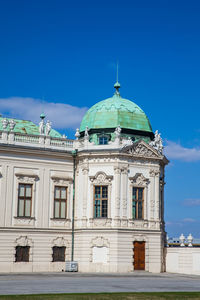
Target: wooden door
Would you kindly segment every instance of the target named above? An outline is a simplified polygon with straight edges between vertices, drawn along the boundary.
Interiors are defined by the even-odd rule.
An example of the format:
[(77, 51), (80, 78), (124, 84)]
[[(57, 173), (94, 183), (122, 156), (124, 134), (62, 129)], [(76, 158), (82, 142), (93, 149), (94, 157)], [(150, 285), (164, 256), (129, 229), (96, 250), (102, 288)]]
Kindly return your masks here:
[(133, 248), (134, 254), (134, 270), (145, 270), (145, 242), (141, 242), (135, 241), (134, 244), (134, 250)]

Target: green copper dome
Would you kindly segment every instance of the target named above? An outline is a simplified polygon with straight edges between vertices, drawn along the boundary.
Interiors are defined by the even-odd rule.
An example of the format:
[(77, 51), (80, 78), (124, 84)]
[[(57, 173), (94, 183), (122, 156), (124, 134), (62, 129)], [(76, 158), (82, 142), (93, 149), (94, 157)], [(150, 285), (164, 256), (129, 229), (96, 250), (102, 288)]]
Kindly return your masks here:
[[(19, 133), (35, 135), (39, 135), (39, 126), (30, 121), (17, 119), (10, 118), (6, 118), (0, 117), (0, 130), (3, 130), (2, 121), (3, 119), (7, 119), (9, 121), (14, 120), (14, 121), (16, 124), (14, 128), (14, 132)], [(62, 136), (60, 133), (53, 129), (51, 129), (50, 134), (51, 137), (61, 138)], [(7, 130), (9, 130), (9, 126), (8, 124)]]
[(116, 128), (119, 124), (121, 128), (126, 129), (147, 132), (152, 132), (152, 128), (147, 116), (141, 108), (133, 102), (129, 100), (125, 99), (121, 97), (118, 91), (120, 84), (115, 84), (116, 91), (113, 97), (104, 100), (99, 102), (90, 108), (85, 115), (82, 120), (80, 128), (80, 132), (84, 132), (87, 125), (89, 130), (93, 129), (97, 129)]

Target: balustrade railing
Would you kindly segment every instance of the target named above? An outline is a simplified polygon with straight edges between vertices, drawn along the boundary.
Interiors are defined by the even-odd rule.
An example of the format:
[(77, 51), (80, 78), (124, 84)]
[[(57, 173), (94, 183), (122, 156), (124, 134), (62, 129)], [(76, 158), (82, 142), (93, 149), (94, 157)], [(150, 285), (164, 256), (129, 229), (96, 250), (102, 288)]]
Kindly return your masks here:
[(8, 131), (4, 130), (6, 131), (0, 131), (0, 142), (1, 144), (20, 145), (22, 146), (28, 144), (34, 147), (47, 148), (54, 149), (72, 150), (73, 146), (74, 140), (63, 138), (54, 138), (48, 135), (35, 135), (29, 134), (17, 133), (12, 131)]

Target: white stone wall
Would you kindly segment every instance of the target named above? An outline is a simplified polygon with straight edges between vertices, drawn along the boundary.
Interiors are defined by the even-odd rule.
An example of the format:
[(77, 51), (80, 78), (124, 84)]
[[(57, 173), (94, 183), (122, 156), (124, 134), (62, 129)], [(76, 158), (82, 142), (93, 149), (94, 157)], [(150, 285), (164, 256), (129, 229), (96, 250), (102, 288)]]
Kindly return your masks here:
[[(110, 152), (106, 149), (99, 151), (87, 151), (78, 153), (76, 175), (75, 220), (75, 247), (74, 260), (78, 261), (80, 272), (130, 272), (134, 270), (133, 263), (133, 241), (145, 241), (145, 270), (158, 273), (163, 271), (163, 249), (164, 231), (161, 211), (160, 174), (164, 163), (162, 157), (151, 151), (143, 141), (134, 157), (133, 153)], [(72, 157), (68, 152), (10, 147), (0, 149), (0, 190), (1, 194), (0, 203), (0, 272), (19, 272), (62, 271), (65, 267), (65, 262), (52, 262), (52, 246), (57, 245), (66, 247), (66, 261), (71, 259), (71, 224), (73, 176), (73, 166)], [(31, 218), (25, 218), (17, 217), (18, 187), (19, 182), (33, 183), (33, 190), (32, 213)], [(103, 184), (108, 185), (108, 218), (94, 218), (93, 189), (95, 184)], [(53, 219), (54, 185), (68, 186), (67, 219)], [(144, 199), (144, 220), (132, 220), (132, 186), (144, 187), (145, 194)], [(30, 247), (30, 263), (15, 263), (15, 248), (18, 241), (26, 241)], [(97, 253), (103, 253), (102, 263), (96, 259)], [(137, 153), (142, 149), (141, 155)]]
[(200, 248), (188, 247), (168, 247), (170, 248), (165, 248), (166, 258), (166, 272), (174, 273), (178, 273), (196, 275), (200, 275)]

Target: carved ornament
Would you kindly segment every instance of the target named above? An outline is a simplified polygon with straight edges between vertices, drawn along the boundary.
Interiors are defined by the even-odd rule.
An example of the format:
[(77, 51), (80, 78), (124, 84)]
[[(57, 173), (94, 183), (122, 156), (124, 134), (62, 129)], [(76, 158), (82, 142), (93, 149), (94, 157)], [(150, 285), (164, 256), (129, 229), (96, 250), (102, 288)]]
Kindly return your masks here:
[(129, 179), (133, 185), (138, 186), (144, 187), (149, 183), (149, 179), (146, 178), (142, 175), (144, 174), (139, 173), (135, 173), (137, 174), (133, 177), (129, 177)]
[(133, 156), (138, 156), (148, 158), (161, 158), (161, 157), (156, 150), (151, 147), (146, 143), (142, 140), (134, 144), (123, 148), (122, 151)]
[(110, 184), (113, 179), (113, 176), (109, 175), (107, 175), (103, 172), (97, 172), (95, 176), (91, 176), (89, 177), (91, 182), (95, 184)]
[(61, 247), (69, 247), (69, 244), (66, 239), (63, 238), (65, 237), (59, 237), (55, 238), (52, 242), (53, 247), (54, 246)]
[(20, 182), (27, 183), (34, 183), (34, 182), (39, 180), (39, 176), (35, 174), (30, 174), (20, 173), (16, 173), (15, 176), (17, 177)]
[(19, 246), (32, 246), (33, 242), (31, 239), (26, 236), (21, 236), (15, 240), (16, 245)]
[(62, 184), (73, 183), (73, 178), (69, 177), (63, 177), (55, 176), (51, 176), (51, 180), (52, 179), (54, 183), (58, 184)]
[(91, 243), (91, 247), (96, 247), (94, 246), (99, 247), (109, 247), (110, 243), (109, 243), (108, 239), (106, 239), (102, 236), (97, 236), (96, 238), (92, 239)]

